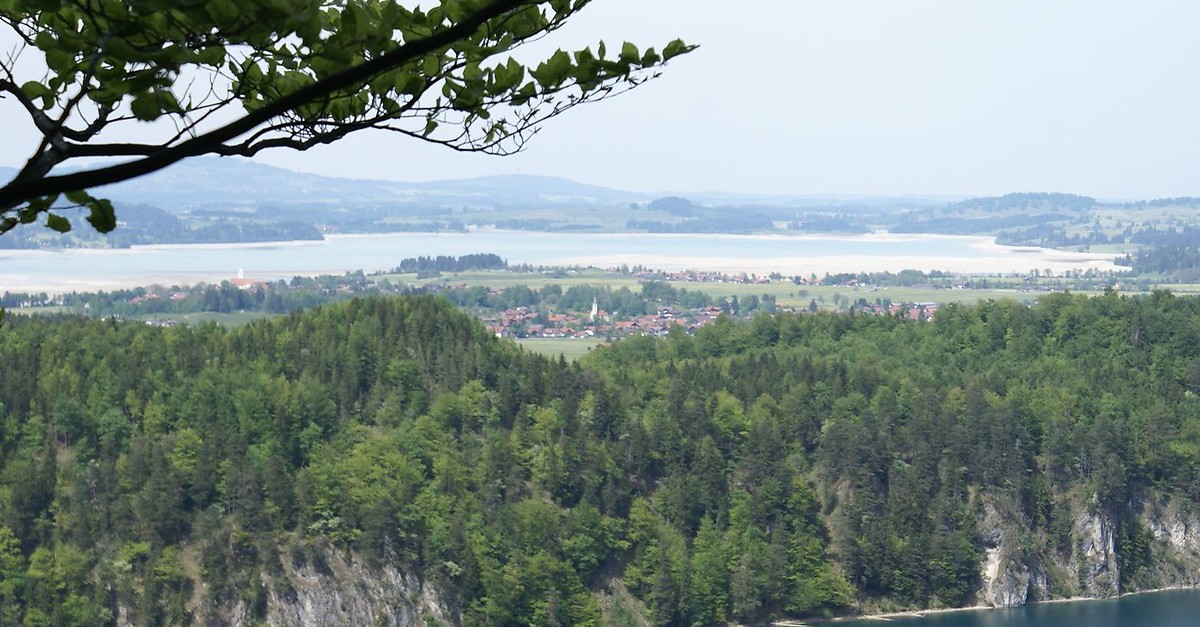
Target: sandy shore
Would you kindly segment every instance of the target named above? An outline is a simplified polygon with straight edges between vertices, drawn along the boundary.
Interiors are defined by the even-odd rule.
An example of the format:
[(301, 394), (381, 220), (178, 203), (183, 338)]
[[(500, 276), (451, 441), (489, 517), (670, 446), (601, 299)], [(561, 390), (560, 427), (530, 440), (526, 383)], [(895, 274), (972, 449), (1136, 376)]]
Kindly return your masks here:
[(944, 608), (883, 613), (857, 616), (852, 616), (823, 619), (808, 619), (793, 621), (779, 621), (771, 623), (772, 626), (781, 627), (808, 627), (812, 625), (834, 624), (855, 621), (870, 621), (889, 622), (897, 618), (920, 618), (931, 615), (990, 610), (997, 609), (990, 606), (979, 605), (959, 608)]
[[(774, 622), (770, 625), (781, 627), (804, 627), (816, 625), (844, 623), (854, 621), (869, 621), (890, 622), (898, 618), (921, 618), (927, 616), (954, 613), (998, 610), (1012, 608), (1001, 608), (985, 605), (977, 605), (958, 608), (942, 608), (893, 612), (825, 619), (821, 618)], [(1172, 586), (1125, 593), (1113, 598), (1074, 597), (1033, 602), (1027, 605), (1048, 605), (1117, 600), (1121, 598), (1175, 591), (1198, 590), (1200, 586)]]

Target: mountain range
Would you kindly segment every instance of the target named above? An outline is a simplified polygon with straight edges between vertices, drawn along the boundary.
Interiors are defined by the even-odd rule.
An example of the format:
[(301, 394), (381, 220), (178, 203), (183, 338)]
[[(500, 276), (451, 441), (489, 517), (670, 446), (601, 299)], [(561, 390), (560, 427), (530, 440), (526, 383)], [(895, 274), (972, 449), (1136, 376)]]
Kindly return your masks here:
[[(206, 208), (221, 209), (283, 205), (314, 208), (359, 206), (386, 208), (420, 207), (507, 208), (581, 208), (644, 203), (664, 196), (683, 195), (702, 205), (767, 205), (797, 207), (818, 207), (941, 206), (955, 199), (918, 196), (894, 197), (872, 197), (857, 195), (779, 195), (689, 191), (637, 192), (581, 183), (566, 178), (520, 174), (418, 182), (339, 178), (294, 171), (236, 158), (198, 157), (146, 176), (97, 189), (99, 195), (125, 203), (149, 204), (171, 211)], [(9, 180), (17, 170), (0, 166), (0, 180)]]

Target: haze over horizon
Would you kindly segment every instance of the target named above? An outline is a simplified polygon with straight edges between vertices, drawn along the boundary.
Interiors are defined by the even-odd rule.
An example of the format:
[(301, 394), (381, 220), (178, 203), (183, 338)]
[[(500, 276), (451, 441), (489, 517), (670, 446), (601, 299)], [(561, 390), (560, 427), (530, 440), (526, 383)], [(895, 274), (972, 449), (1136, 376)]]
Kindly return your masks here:
[[(702, 48), (671, 63), (660, 79), (617, 99), (580, 108), (550, 123), (523, 154), (505, 158), (459, 153), (386, 134), (359, 135), (306, 153), (268, 152), (258, 162), (332, 176), (417, 182), (516, 173), (565, 177), (583, 183), (637, 192), (723, 192), (740, 194), (981, 196), (1030, 191), (1068, 192), (1112, 201), (1198, 195), (1195, 173), (1200, 159), (1200, 86), (1181, 71), (1200, 54), (1200, 41), (1190, 34), (1200, 15), (1200, 5), (1177, 0), (1137, 2), (1066, 0), (1056, 3), (917, 0), (900, 5), (879, 0), (833, 3), (804, 0), (763, 0), (748, 8), (707, 0), (602, 0), (546, 43), (565, 48), (628, 39), (642, 45), (660, 45), (677, 36)], [(35, 144), (11, 98), (0, 102), (0, 165), (19, 165)]]

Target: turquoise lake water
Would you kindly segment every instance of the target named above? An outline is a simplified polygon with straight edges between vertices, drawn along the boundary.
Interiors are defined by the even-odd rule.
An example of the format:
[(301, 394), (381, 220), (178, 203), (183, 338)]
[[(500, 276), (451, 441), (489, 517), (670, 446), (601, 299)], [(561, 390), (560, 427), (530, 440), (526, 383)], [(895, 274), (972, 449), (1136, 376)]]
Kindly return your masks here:
[(888, 621), (874, 620), (840, 621), (830, 624), (842, 627), (878, 627), (885, 625), (893, 627), (1200, 627), (1200, 590), (1193, 589), (1132, 595), (1116, 599), (1032, 605), (1020, 608), (968, 611), (927, 615), (923, 617), (897, 617)]

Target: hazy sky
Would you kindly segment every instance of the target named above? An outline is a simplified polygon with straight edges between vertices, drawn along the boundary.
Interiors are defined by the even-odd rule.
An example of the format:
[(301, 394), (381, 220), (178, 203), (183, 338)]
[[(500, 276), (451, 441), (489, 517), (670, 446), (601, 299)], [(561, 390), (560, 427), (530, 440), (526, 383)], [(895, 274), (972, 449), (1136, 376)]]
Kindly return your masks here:
[[(275, 152), (260, 159), (266, 163), (331, 175), (417, 180), (513, 173), (556, 175), (612, 187), (646, 191), (689, 190), (784, 193), (909, 194), (973, 195), (1026, 191), (1063, 191), (1114, 199), (1200, 195), (1200, 83), (1194, 70), (1200, 58), (1200, 3), (1193, 0), (755, 0), (748, 2), (705, 0), (596, 0), (558, 40), (565, 47), (605, 39), (611, 46), (625, 39), (658, 46), (677, 36), (703, 47), (671, 63), (660, 79), (618, 99), (580, 108), (549, 124), (522, 155), (504, 158), (460, 154), (385, 134), (361, 136), (305, 153)], [(4, 102), (0, 106), (0, 164), (17, 165), (31, 148)]]

